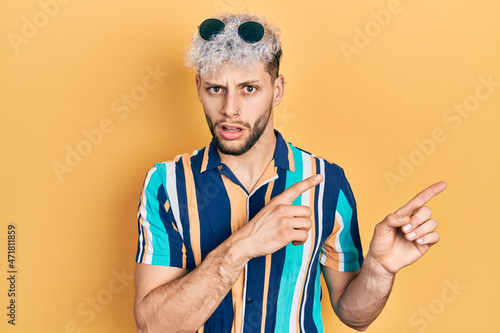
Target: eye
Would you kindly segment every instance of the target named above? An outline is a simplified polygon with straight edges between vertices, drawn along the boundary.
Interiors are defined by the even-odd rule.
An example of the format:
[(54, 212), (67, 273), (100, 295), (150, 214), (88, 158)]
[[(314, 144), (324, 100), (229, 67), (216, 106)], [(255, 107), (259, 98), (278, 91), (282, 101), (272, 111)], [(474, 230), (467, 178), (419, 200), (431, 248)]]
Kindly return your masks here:
[(222, 88), (217, 86), (212, 86), (214, 87), (210, 87), (208, 88), (209, 92), (213, 93), (218, 94), (222, 92)]
[(249, 93), (253, 93), (256, 89), (256, 87), (250, 85), (246, 85), (248, 86), (245, 86), (245, 92)]

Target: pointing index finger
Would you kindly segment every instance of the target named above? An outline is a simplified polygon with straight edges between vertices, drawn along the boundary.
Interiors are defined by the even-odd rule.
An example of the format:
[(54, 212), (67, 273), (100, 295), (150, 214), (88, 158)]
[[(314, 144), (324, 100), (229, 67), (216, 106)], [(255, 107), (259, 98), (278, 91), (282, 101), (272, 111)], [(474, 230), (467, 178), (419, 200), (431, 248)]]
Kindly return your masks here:
[(414, 212), (419, 208), (423, 206), (430, 200), (441, 192), (446, 189), (447, 185), (446, 183), (441, 181), (430, 186), (425, 189), (418, 194), (406, 204), (395, 212), (396, 214), (401, 215), (410, 215)]
[(278, 196), (276, 198), (277, 200), (286, 204), (290, 204), (300, 195), (313, 187), (317, 185), (323, 180), (323, 176), (320, 174), (316, 174), (299, 182), (294, 184), (284, 191)]

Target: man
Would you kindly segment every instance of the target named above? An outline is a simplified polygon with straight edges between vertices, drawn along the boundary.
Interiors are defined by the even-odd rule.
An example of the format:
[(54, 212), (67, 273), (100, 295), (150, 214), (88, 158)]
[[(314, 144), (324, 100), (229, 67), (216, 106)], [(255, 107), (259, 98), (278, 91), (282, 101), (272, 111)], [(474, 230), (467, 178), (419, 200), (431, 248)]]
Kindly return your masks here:
[(322, 332), (320, 273), (325, 277), (333, 309), (343, 322), (358, 330), (365, 330), (381, 311), (389, 295), (397, 271), (420, 258), (439, 238), (431, 210), (423, 205), (446, 187), (445, 183), (435, 183), (376, 226), (369, 250), (364, 260), (359, 236), (355, 201), (342, 169), (335, 165), (286, 143), (282, 136), (273, 129), (273, 109), (283, 98), (285, 78), (277, 73), (282, 52), (277, 29), (263, 19), (245, 13), (238, 15), (227, 15), (204, 21), (195, 35), (189, 54), (190, 61), (197, 70), (196, 81), (197, 90), (213, 139), (209, 145), (193, 153), (178, 156), (175, 161), (156, 164), (147, 174), (139, 206), (139, 241), (137, 254), (135, 316), (139, 332), (293, 332)]

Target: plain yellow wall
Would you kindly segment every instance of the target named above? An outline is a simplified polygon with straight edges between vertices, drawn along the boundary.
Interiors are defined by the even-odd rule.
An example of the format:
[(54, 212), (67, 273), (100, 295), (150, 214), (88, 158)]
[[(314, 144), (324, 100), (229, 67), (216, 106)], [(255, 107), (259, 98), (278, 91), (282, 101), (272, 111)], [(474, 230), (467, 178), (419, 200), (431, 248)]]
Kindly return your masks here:
[[(132, 314), (137, 200), (146, 171), (155, 163), (204, 146), (211, 139), (195, 93), (194, 74), (183, 66), (184, 53), (193, 32), (203, 19), (222, 10), (247, 10), (266, 16), (281, 27), (284, 52), (282, 70), (287, 82), (284, 101), (275, 111), (276, 127), (294, 144), (343, 166), (357, 198), (363, 244), (366, 253), (374, 225), (426, 186), (438, 180), (446, 180), (450, 188), (430, 203), (443, 238), (422, 260), (398, 274), (394, 288), (386, 308), (367, 333), (499, 332), (498, 260), (500, 160), (500, 3), (496, 1), (449, 0), (319, 1), (257, 1), (243, 0), (127, 1), (26, 0), (1, 2), (0, 15), (1, 84), (0, 89), (0, 178), (0, 276), (8, 276), (7, 247), (8, 225), (16, 225), (16, 327), (7, 324), (9, 281), (0, 278), (0, 330), (8, 332), (133, 332), (135, 328)], [(334, 316), (325, 297), (324, 317), (326, 332), (351, 332)], [(126, 104), (127, 95), (136, 96)]]

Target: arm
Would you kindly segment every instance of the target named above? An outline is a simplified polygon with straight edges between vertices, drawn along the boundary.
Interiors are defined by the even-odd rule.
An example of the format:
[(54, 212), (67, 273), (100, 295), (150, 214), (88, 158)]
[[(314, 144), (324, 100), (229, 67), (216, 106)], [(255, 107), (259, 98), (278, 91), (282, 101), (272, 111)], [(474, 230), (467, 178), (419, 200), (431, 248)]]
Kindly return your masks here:
[(306, 241), (311, 224), (311, 211), (309, 207), (290, 205), (295, 198), (321, 181), (322, 177), (313, 176), (292, 186), (269, 202), (253, 219), (210, 253), (196, 269), (189, 273), (185, 270), (168, 267), (157, 267), (138, 264), (136, 272), (136, 296), (134, 310), (139, 332), (194, 332), (209, 318), (237, 280), (249, 259), (276, 252), (290, 242), (301, 244)]
[(247, 261), (243, 256), (236, 254), (243, 251), (238, 250), (234, 238), (230, 238), (210, 253), (198, 267), (188, 274), (187, 270), (171, 267), (142, 264), (137, 264), (135, 279), (136, 290), (135, 307), (135, 316), (139, 332), (159, 332), (163, 331), (174, 332), (195, 332), (210, 316), (229, 291), (242, 271)]
[(340, 320), (350, 327), (361, 331), (365, 330), (377, 317), (385, 305), (392, 287), (394, 279), (394, 275), (377, 270), (376, 264), (367, 257), (364, 262), (362, 269), (354, 272), (339, 272), (324, 266), (321, 268), (328, 288), (331, 304), (333, 309)]
[(431, 186), (420, 193), (404, 206), (394, 213), (389, 215), (375, 227), (374, 235), (370, 244), (370, 248), (361, 270), (349, 273), (338, 272), (323, 266), (323, 272), (328, 288), (333, 309), (340, 319), (349, 326), (361, 331), (366, 329), (376, 318), (382, 310), (390, 294), (396, 273), (404, 267), (413, 263), (425, 254), (431, 246), (439, 241), (439, 234), (435, 231), (437, 224), (435, 220), (431, 219), (431, 209), (423, 205), (446, 188), (446, 184), (441, 182)]

